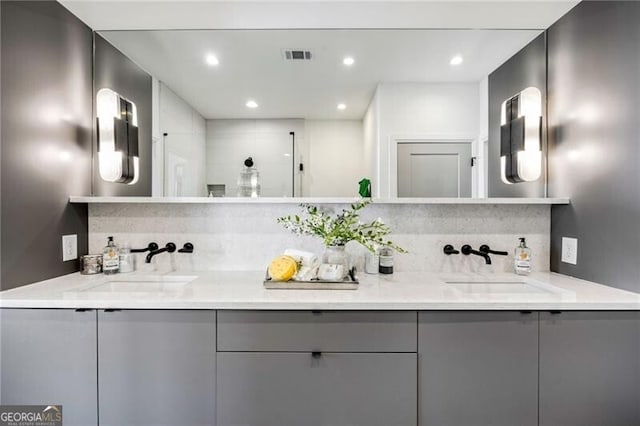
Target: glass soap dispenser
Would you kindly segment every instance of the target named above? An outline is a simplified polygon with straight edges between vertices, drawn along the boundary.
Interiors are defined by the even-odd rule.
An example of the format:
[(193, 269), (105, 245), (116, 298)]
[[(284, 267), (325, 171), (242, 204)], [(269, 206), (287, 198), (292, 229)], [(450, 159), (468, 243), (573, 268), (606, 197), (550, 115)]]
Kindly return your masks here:
[(515, 248), (514, 259), (514, 270), (516, 274), (521, 275), (528, 275), (531, 271), (531, 249), (526, 246), (526, 242), (524, 237), (519, 237), (520, 242), (519, 246)]
[(118, 248), (115, 243), (113, 236), (109, 236), (107, 245), (103, 248), (103, 273), (107, 275), (112, 274), (118, 273), (120, 264), (119, 253)]

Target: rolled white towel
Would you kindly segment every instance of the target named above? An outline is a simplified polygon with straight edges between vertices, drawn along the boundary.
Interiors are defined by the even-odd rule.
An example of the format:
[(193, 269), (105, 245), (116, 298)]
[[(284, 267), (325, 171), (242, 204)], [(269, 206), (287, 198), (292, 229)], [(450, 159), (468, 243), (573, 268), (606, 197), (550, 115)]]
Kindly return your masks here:
[(311, 252), (301, 250), (293, 249), (287, 249), (284, 251), (284, 255), (289, 256), (293, 258), (297, 261), (301, 263), (303, 267), (307, 267), (311, 269), (316, 268), (320, 263), (318, 256)]
[(310, 268), (312, 267), (302, 266), (295, 276), (294, 275), (294, 280), (301, 281), (310, 281), (315, 278), (316, 278), (318, 269), (318, 267)]

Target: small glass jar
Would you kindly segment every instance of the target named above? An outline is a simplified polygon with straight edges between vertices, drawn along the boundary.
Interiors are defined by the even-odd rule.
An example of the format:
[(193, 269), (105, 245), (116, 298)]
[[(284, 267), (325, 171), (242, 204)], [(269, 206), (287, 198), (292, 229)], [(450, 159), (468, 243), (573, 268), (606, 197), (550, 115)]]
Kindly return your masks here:
[(91, 275), (98, 274), (102, 273), (102, 255), (82, 255), (80, 261), (80, 273), (83, 275)]
[(365, 272), (369, 274), (379, 274), (379, 254), (378, 249), (374, 252), (367, 251), (365, 258)]
[(119, 254), (119, 273), (127, 273), (135, 271), (134, 259), (135, 261), (135, 255), (131, 253), (131, 249), (129, 243), (124, 243), (121, 248)]
[[(335, 281), (343, 280), (348, 275), (349, 269), (349, 258), (345, 250), (345, 245), (339, 246), (327, 246), (323, 254), (322, 260), (322, 264), (319, 270), (319, 276), (320, 280)], [(331, 265), (329, 266), (323, 266), (325, 265)]]
[(390, 248), (383, 248), (380, 250), (379, 261), (379, 273), (384, 274), (393, 274), (394, 270), (393, 250)]

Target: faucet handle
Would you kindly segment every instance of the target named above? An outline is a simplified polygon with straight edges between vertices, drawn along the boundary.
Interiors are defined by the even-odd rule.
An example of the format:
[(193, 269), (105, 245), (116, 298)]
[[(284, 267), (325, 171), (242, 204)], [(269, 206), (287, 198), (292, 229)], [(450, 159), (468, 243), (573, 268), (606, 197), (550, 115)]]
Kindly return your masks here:
[(507, 256), (508, 254), (508, 252), (504, 251), (498, 251), (490, 249), (490, 247), (489, 246), (485, 244), (480, 246), (479, 251), (486, 253), (491, 253), (491, 254)]
[(172, 253), (175, 252), (177, 247), (176, 247), (175, 243), (171, 242), (168, 242), (165, 246), (166, 250), (168, 253)]
[(467, 255), (469, 255), (474, 251), (470, 245), (466, 244), (462, 246), (461, 249), (462, 254)]
[(459, 251), (454, 248), (451, 244), (448, 244), (444, 246), (443, 249), (444, 254), (448, 255), (455, 254), (459, 254)]
[(186, 242), (181, 249), (178, 250), (179, 253), (193, 253), (194, 249), (194, 247), (192, 243), (188, 242)]

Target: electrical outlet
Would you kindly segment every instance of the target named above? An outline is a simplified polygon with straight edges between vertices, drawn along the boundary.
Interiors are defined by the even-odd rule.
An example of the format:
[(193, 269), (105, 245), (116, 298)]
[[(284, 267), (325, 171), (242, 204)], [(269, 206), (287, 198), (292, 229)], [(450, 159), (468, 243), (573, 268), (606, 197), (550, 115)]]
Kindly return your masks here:
[(73, 234), (69, 235), (62, 235), (62, 245), (63, 261), (67, 261), (74, 260), (78, 258), (77, 253), (77, 234)]
[(577, 260), (578, 240), (575, 238), (562, 237), (562, 256), (561, 258), (562, 262), (571, 264), (575, 265), (577, 264)]

